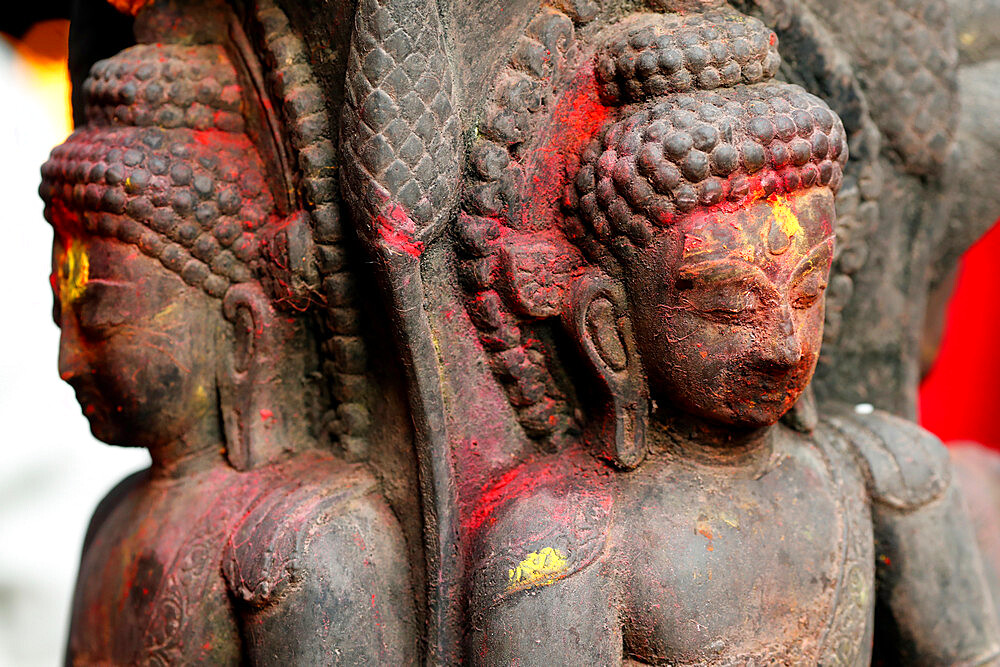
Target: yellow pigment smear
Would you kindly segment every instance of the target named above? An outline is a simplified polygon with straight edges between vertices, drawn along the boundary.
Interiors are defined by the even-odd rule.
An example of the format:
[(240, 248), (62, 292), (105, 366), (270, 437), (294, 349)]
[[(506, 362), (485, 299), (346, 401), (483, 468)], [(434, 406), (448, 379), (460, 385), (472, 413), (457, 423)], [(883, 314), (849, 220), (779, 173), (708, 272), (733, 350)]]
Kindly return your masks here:
[(773, 215), (781, 230), (788, 238), (792, 238), (800, 232), (802, 228), (794, 212), (783, 197), (777, 196), (773, 202), (771, 202)]
[(567, 557), (559, 550), (550, 547), (546, 547), (538, 551), (530, 553), (516, 568), (508, 570), (508, 590), (512, 590), (551, 584), (567, 570)]
[(81, 297), (85, 291), (89, 278), (89, 258), (85, 246), (79, 240), (73, 239), (69, 243), (64, 256), (60, 274), (60, 299), (66, 303), (72, 303)]

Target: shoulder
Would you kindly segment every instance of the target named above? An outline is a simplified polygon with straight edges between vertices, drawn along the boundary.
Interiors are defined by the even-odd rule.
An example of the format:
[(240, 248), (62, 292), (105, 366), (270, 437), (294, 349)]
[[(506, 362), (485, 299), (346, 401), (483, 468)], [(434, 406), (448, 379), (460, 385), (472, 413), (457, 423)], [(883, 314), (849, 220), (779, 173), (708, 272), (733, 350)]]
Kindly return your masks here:
[(608, 474), (597, 461), (583, 459), (581, 466), (572, 461), (549, 459), (520, 466), (503, 476), (482, 494), (472, 520), (473, 538), (472, 595), (474, 605), (481, 611), (523, 591), (551, 585), (585, 569), (599, 558), (604, 550), (610, 523), (612, 498), (608, 485)]
[(938, 438), (915, 423), (878, 410), (862, 415), (850, 406), (837, 406), (822, 419), (842, 437), (847, 448), (858, 463), (865, 478), (870, 495), (874, 501), (901, 510), (917, 509), (941, 497), (949, 488), (951, 480), (951, 464), (948, 450)]
[[(231, 532), (223, 551), (222, 566), (224, 576), (233, 594), (239, 599), (256, 606), (263, 606), (283, 596), (285, 591), (317, 568), (318, 561), (328, 563), (343, 555), (329, 552), (329, 547), (363, 544), (371, 534), (392, 525), (392, 516), (377, 490), (377, 483), (371, 474), (362, 467), (327, 458), (317, 458), (286, 472), (281, 482), (263, 493)], [(313, 549), (313, 545), (322, 542), (322, 548)]]
[(148, 479), (149, 473), (148, 468), (131, 474), (118, 483), (100, 502), (94, 512), (87, 529), (82, 549), (86, 551), (102, 527), (114, 511), (135, 489), (143, 484)]

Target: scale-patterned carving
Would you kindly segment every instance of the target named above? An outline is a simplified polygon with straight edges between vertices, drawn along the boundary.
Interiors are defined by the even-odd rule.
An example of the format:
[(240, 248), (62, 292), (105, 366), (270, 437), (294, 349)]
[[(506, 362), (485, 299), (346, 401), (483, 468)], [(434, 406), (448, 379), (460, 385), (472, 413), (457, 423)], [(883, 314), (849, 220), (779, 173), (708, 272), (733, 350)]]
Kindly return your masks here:
[[(807, 3), (825, 25), (831, 26), (846, 46), (856, 67), (858, 80), (867, 99), (872, 118), (884, 134), (890, 147), (898, 154), (906, 171), (919, 175), (933, 175), (939, 173), (949, 155), (957, 125), (957, 51), (948, 3), (937, 0), (849, 0), (837, 3), (820, 0)], [(864, 21), (855, 20), (857, 16), (866, 16)]]
[[(345, 104), (342, 120), (343, 149), (345, 153), (343, 189), (349, 202), (365, 219), (355, 221), (367, 234), (381, 233), (394, 240), (406, 239), (411, 245), (419, 233), (448, 213), (457, 188), (459, 171), (460, 123), (452, 104), (452, 73), (445, 49), (436, 3), (431, 0), (416, 5), (384, 0), (361, 0), (357, 10), (348, 63)], [(401, 205), (408, 217), (404, 220), (387, 212), (390, 205)], [(417, 246), (405, 245), (413, 253)]]

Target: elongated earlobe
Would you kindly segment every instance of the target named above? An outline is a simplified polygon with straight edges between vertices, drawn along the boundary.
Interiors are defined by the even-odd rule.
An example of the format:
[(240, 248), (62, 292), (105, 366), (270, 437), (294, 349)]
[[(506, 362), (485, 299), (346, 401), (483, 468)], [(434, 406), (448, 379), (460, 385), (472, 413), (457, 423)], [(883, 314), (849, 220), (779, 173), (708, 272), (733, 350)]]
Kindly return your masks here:
[(227, 459), (236, 470), (248, 470), (273, 459), (279, 454), (269, 434), (280, 415), (275, 414), (274, 406), (266, 405), (270, 393), (267, 388), (272, 379), (273, 366), (270, 362), (275, 345), (273, 340), (275, 311), (258, 283), (246, 283), (232, 286), (223, 299), (223, 312), (233, 329), (221, 333), (220, 364), (217, 375)]
[(792, 407), (781, 419), (785, 425), (799, 432), (809, 434), (816, 428), (818, 421), (818, 415), (815, 396), (811, 382), (804, 390), (797, 401)]
[(601, 272), (590, 272), (576, 279), (570, 287), (564, 321), (570, 333), (577, 341), (588, 364), (596, 375), (604, 395), (588, 426), (594, 433), (592, 440), (604, 450), (599, 453), (621, 467), (631, 469), (638, 465), (646, 455), (646, 432), (649, 408), (648, 389), (639, 361), (622, 290), (609, 278)]

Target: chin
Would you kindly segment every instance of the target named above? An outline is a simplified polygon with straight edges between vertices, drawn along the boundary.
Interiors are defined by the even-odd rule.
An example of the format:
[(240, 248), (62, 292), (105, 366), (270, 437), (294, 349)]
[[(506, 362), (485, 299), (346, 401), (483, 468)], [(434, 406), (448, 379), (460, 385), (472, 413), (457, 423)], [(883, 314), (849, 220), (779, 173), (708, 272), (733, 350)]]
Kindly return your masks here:
[(94, 410), (88, 415), (85, 409), (85, 415), (89, 422), (91, 434), (98, 440), (109, 445), (124, 447), (141, 447), (136, 441), (142, 441), (136, 437), (136, 431), (115, 419), (110, 419), (99, 410)]
[(755, 406), (747, 408), (742, 414), (744, 418), (742, 425), (759, 428), (776, 424), (792, 409), (798, 399), (800, 392), (795, 392), (794, 395), (789, 395), (785, 398), (764, 402), (758, 402)]
[(106, 444), (125, 447), (132, 446), (131, 442), (126, 442), (122, 436), (121, 429), (114, 427), (101, 418), (90, 417), (90, 431), (95, 438)]
[(755, 400), (748, 400), (743, 397), (726, 401), (724, 406), (713, 405), (696, 407), (694, 411), (703, 417), (719, 423), (749, 430), (764, 428), (776, 424), (794, 405), (802, 391), (795, 390), (784, 392), (769, 398), (759, 397)]
[(779, 408), (772, 409), (756, 406), (725, 414), (719, 421), (732, 426), (744, 428), (748, 430), (763, 428), (774, 425), (778, 422), (785, 411)]

